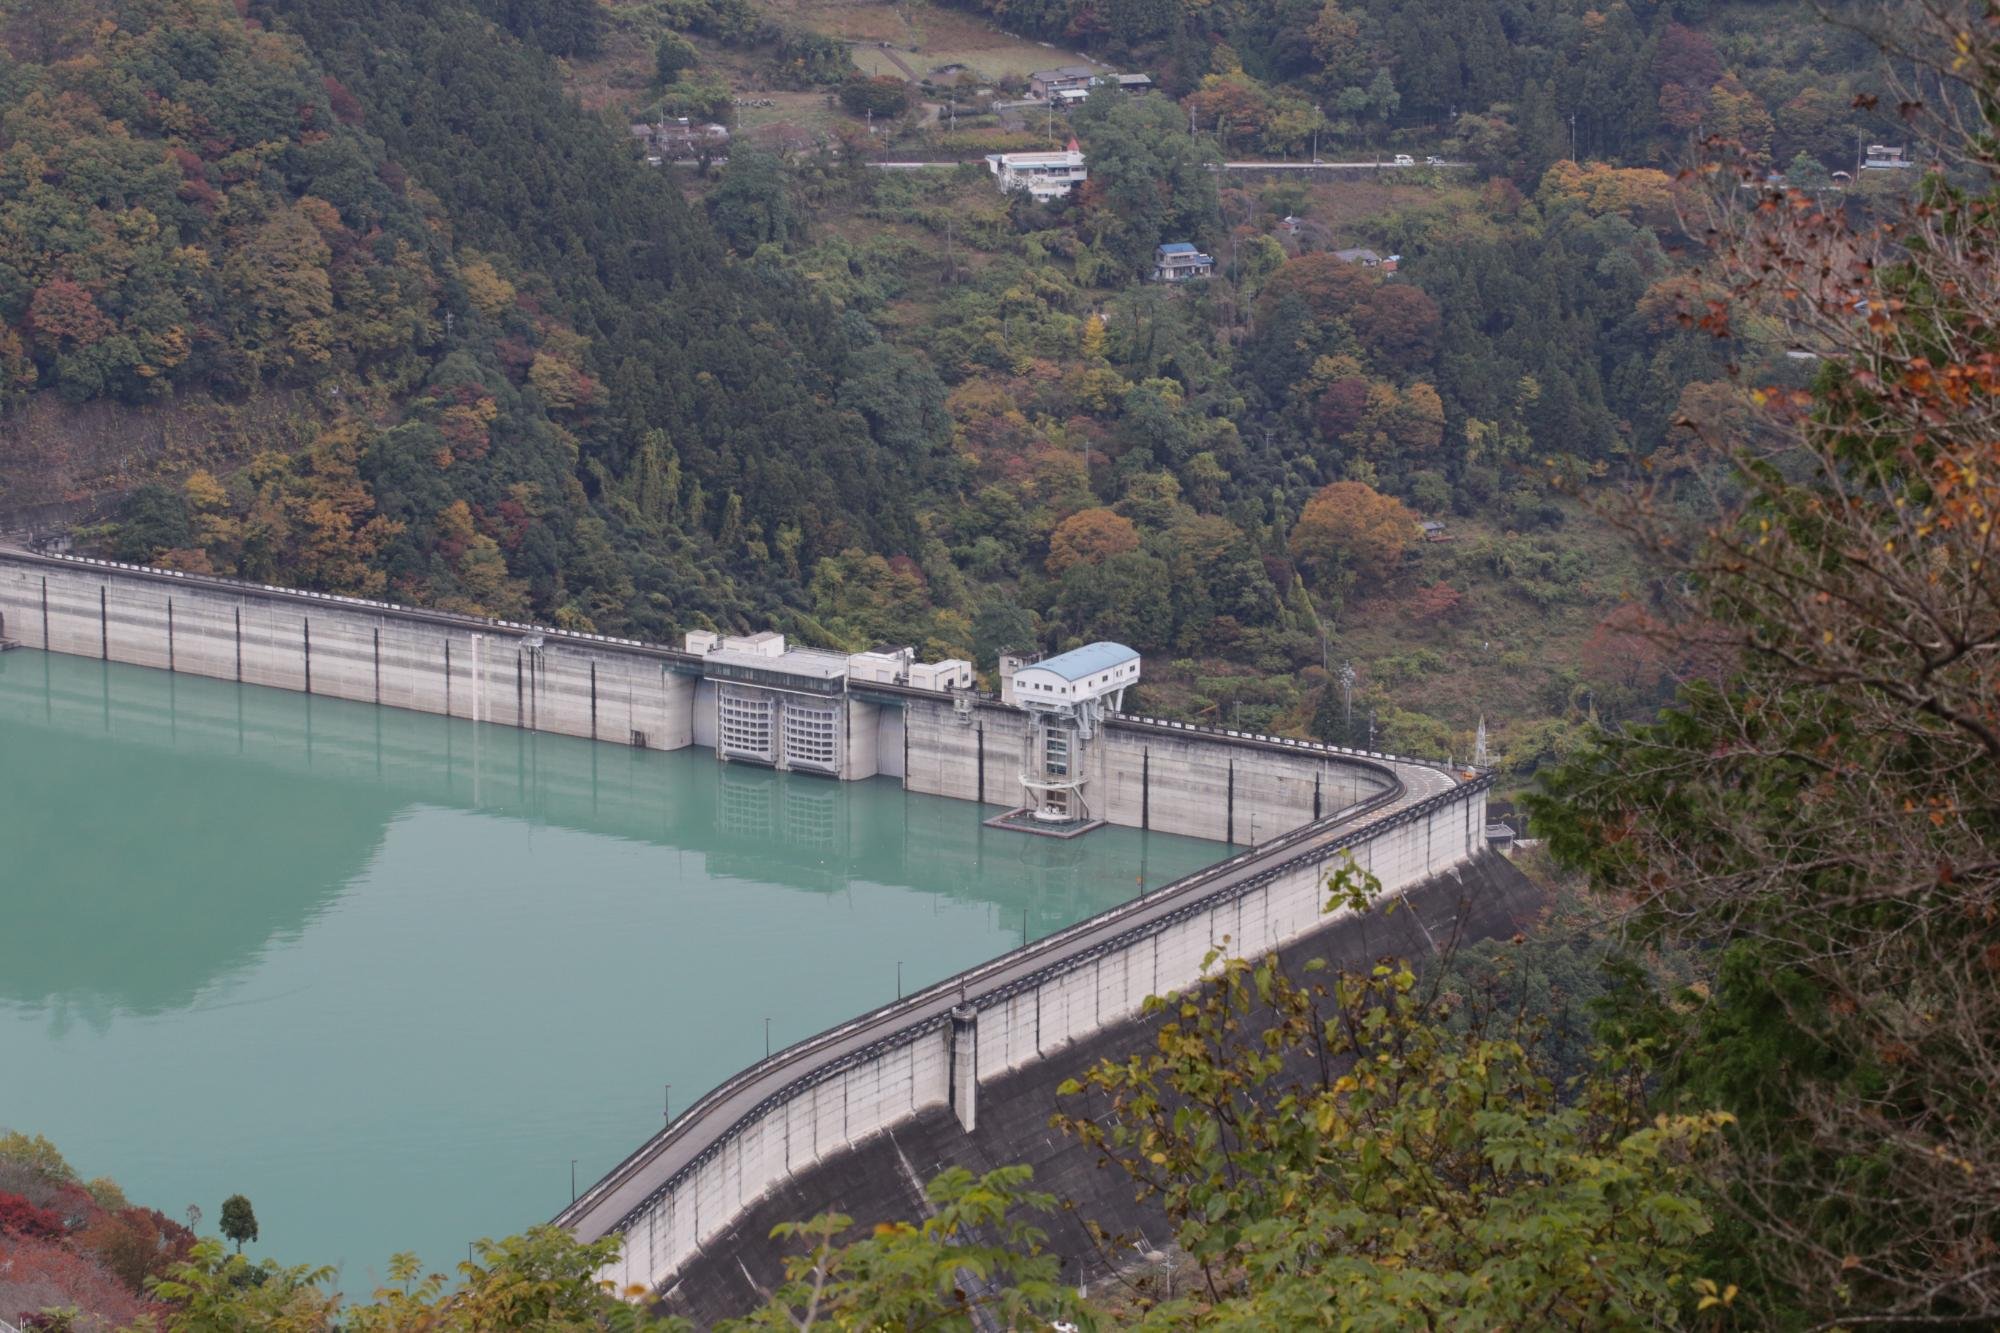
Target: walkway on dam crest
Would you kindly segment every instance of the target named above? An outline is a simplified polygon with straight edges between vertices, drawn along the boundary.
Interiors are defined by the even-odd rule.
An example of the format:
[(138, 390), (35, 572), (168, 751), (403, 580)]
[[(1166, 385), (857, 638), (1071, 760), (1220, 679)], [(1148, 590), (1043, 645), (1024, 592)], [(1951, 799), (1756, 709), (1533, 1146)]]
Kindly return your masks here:
[[(1159, 890), (778, 1053), (712, 1090), (554, 1219), (586, 1241), (623, 1230), (654, 1197), (769, 1100), (818, 1071), (840, 1066), (876, 1045), (949, 1020), (954, 1009), (997, 996), (1063, 962), (1085, 956), (1111, 942), (1304, 857), (1334, 848), (1358, 831), (1450, 795), (1464, 784), (1448, 769), (1404, 761), (1393, 764), (1398, 785), (1347, 810), (1273, 838)], [(1121, 718), (1121, 724), (1172, 730), (1168, 724)]]

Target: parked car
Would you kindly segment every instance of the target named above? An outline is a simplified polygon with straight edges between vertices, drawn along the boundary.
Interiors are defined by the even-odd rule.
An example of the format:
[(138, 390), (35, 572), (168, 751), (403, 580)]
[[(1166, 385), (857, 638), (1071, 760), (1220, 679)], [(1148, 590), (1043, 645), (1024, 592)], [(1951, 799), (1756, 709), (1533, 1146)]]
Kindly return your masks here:
[(1415, 164), (1413, 157), (1407, 154), (1396, 154), (1393, 159), (1393, 165), (1400, 167), (1414, 166)]
[(1440, 156), (1433, 155), (1425, 157), (1425, 165), (1431, 167), (1441, 167), (1447, 165), (1445, 159)]

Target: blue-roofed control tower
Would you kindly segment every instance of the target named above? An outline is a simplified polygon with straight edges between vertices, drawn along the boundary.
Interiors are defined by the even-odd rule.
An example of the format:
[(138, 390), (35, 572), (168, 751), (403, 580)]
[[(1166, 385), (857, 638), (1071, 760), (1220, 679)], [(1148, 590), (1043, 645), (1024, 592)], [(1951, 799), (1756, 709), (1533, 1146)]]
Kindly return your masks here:
[(1141, 657), (1134, 649), (1118, 643), (1097, 642), (1014, 669), (1011, 680), (1012, 701), (1032, 714), (1035, 724), (1028, 729), (1022, 776), (1028, 811), (1039, 822), (1050, 824), (1085, 824), (1095, 820), (1087, 790), (1089, 746), (1105, 713), (1120, 710), (1125, 690), (1139, 681)]

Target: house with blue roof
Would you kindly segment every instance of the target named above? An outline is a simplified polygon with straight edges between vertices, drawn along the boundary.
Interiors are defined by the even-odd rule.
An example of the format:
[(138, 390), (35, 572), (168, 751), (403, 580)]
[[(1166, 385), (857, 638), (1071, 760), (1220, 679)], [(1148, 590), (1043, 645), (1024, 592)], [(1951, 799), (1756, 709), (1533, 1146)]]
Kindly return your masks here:
[(1157, 246), (1150, 276), (1152, 281), (1177, 283), (1211, 276), (1214, 268), (1214, 259), (1189, 242), (1173, 242)]

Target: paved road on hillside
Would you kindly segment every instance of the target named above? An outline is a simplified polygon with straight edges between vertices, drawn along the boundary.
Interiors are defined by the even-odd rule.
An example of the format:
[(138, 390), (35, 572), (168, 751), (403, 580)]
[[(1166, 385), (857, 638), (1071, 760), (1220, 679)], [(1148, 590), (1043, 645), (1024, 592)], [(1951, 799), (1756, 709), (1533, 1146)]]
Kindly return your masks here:
[(663, 1130), (555, 1219), (588, 1242), (610, 1233), (638, 1206), (765, 1100), (813, 1069), (829, 1064), (913, 1025), (941, 1017), (966, 999), (974, 1000), (1127, 931), (1164, 917), (1190, 902), (1258, 875), (1277, 854), (1282, 859), (1337, 843), (1357, 825), (1382, 818), (1453, 789), (1459, 781), (1445, 770), (1402, 762), (1393, 766), (1404, 788), (1388, 800), (1311, 831), (1294, 829), (1146, 897), (1135, 900), (779, 1053), (712, 1090), (670, 1127)]
[[(1228, 171), (1271, 172), (1335, 170), (1357, 170), (1380, 169), (1385, 171), (1412, 170), (1415, 166), (1398, 166), (1392, 163), (1367, 161), (1355, 162), (1322, 161), (1317, 163), (1294, 162), (1229, 161), (1218, 165)], [(868, 165), (887, 170), (908, 170), (955, 167), (963, 164), (957, 161), (875, 161)], [(1466, 168), (1471, 163), (1454, 161), (1438, 164), (1445, 168)]]

